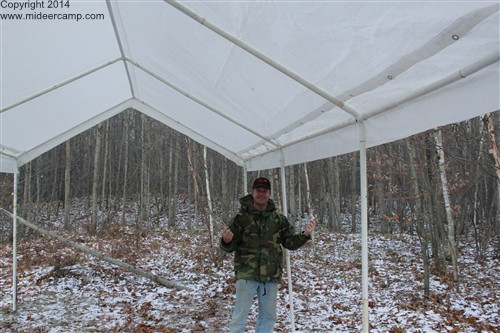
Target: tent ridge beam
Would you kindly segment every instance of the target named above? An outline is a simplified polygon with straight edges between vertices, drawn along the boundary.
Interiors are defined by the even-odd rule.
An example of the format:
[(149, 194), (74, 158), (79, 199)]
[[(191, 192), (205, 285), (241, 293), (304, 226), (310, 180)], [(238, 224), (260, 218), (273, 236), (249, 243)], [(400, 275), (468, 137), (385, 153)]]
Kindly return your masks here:
[(49, 88), (40, 91), (36, 93), (17, 102), (0, 109), (0, 113), (2, 113), (17, 106), (21, 105), (34, 99), (44, 95), (69, 84), (79, 79), (87, 76), (101, 69), (109, 66), (123, 59), (122, 57), (118, 57), (88, 70), (68, 79), (56, 84)]
[[(265, 153), (271, 153), (294, 145), (305, 141), (310, 140), (343, 128), (354, 125), (359, 124), (364, 124), (364, 122), (359, 122), (352, 118), (345, 121), (334, 126), (329, 127), (321, 131), (302, 137), (298, 138), (294, 140), (281, 145), (280, 147), (274, 149), (270, 149)], [(249, 160), (256, 156), (253, 156), (246, 159)], [(238, 153), (243, 153), (251, 149), (245, 151), (241, 151)], [(252, 148), (257, 148), (255, 144)]]
[[(111, 20), (116, 39), (120, 52), (122, 60), (123, 59), (127, 58), (126, 57), (122, 41), (122, 39), (118, 31), (116, 20), (113, 9), (112, 10), (111, 2), (110, 0), (106, 0), (106, 3)], [(130, 90), (133, 97), (136, 97), (136, 95), (129, 68), (128, 67), (124, 61), (124, 63), (125, 69), (129, 85)]]
[(289, 69), (279, 63), (248, 44), (222, 29), (175, 0), (164, 0), (165, 2), (199, 23), (245, 51), (282, 73), (311, 91), (329, 101), (355, 118), (357, 122), (363, 122), (364, 120), (362, 115), (354, 108), (340, 99), (330, 94), (321, 88)]
[(155, 73), (136, 61), (130, 58), (125, 58), (126, 61), (158, 80), (180, 94), (186, 97), (196, 103), (210, 111), (225, 119), (239, 127), (247, 131), (260, 138), (264, 141), (278, 148), (280, 145), (271, 138), (265, 136), (256, 131), (240, 122), (230, 117), (226, 114), (193, 95), (186, 91), (180, 88), (176, 85), (160, 76)]

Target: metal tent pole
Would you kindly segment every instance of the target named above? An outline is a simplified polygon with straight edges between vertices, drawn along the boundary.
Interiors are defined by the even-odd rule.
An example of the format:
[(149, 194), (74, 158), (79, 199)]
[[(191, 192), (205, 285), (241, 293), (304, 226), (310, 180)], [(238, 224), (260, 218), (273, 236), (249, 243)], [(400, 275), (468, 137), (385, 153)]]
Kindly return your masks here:
[(17, 214), (18, 206), (17, 208), (18, 188), (18, 177), (19, 173), (17, 170), (14, 174), (13, 212), (13, 263), (12, 267), (13, 271), (12, 276), (12, 284), (13, 298), (12, 311), (15, 313), (17, 310)]
[(359, 127), (360, 175), (361, 214), (361, 230), (362, 252), (362, 319), (363, 333), (369, 333), (368, 295), (368, 218), (367, 173), (366, 135), (364, 122), (360, 122)]
[[(288, 249), (285, 249), (286, 264), (287, 278), (288, 282), (289, 300), (290, 311), (291, 327), (291, 332), (295, 332), (295, 324), (294, 307), (293, 300), (294, 300), (292, 283), (291, 274), (290, 253)], [(282, 158), (280, 170), (281, 185), (282, 199), (283, 215), (287, 216), (287, 207), (286, 184), (286, 180), (284, 162)]]

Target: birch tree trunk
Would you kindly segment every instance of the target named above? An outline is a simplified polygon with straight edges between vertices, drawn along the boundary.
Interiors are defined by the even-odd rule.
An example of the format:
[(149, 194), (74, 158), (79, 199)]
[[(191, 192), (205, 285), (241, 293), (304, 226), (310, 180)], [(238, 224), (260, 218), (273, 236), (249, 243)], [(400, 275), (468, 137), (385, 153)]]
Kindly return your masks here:
[(474, 236), (476, 253), (476, 259), (481, 261), (482, 257), (482, 252), (480, 244), (479, 230), (478, 225), (478, 210), (480, 209), (479, 204), (479, 183), (481, 166), (482, 158), (482, 153), (484, 145), (484, 140), (483, 125), (480, 121), (479, 130), (479, 147), (476, 159), (475, 182), (473, 198), (473, 215), (472, 220)]
[(446, 167), (445, 156), (443, 147), (441, 129), (436, 129), (434, 133), (436, 142), (439, 159), (438, 164), (439, 164), (441, 183), (444, 202), (446, 214), (446, 218), (448, 226), (448, 254), (451, 255), (452, 263), (452, 269), (453, 277), (454, 281), (458, 281), (458, 274), (457, 259), (458, 255), (456, 243), (455, 232), (455, 226), (451, 208), (449, 191), (446, 173)]
[[(307, 208), (310, 219), (316, 219), (314, 215), (312, 200), (311, 196), (310, 183), (309, 179), (308, 166), (307, 162), (305, 163), (304, 164), (304, 171), (306, 186), (306, 196)], [(315, 248), (315, 237), (314, 230), (311, 235), (311, 240), (313, 248), (314, 250)]]
[(97, 206), (98, 198), (98, 194), (99, 162), (101, 146), (101, 136), (102, 124), (98, 124), (96, 131), (96, 135), (94, 157), (93, 169), (92, 194), (92, 218), (91, 222), (92, 226), (92, 230), (94, 234), (97, 232), (97, 225), (98, 215), (97, 217), (98, 210)]
[(203, 159), (204, 165), (206, 192), (207, 197), (208, 215), (208, 227), (210, 239), (210, 246), (213, 247), (214, 245), (214, 235), (213, 214), (212, 203), (210, 187), (209, 176), (207, 160), (207, 149), (205, 145), (203, 148)]
[(493, 116), (490, 112), (484, 116), (484, 122), (486, 133), (488, 140), (488, 151), (493, 161), (497, 178), (496, 204), (496, 208), (494, 220), (495, 226), (495, 230), (497, 237), (497, 251), (500, 251), (500, 240), (499, 236), (500, 230), (499, 222), (500, 218), (500, 155), (497, 144), (496, 139), (494, 128), (494, 121)]

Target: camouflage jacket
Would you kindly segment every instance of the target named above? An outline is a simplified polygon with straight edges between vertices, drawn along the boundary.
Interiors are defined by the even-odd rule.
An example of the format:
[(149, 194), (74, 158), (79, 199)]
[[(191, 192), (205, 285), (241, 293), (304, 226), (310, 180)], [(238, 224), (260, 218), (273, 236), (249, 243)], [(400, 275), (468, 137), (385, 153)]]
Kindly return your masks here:
[(253, 200), (250, 194), (240, 199), (241, 206), (240, 210), (232, 220), (229, 225), (229, 229), (233, 232), (234, 236), (230, 244), (226, 244), (221, 237), (220, 246), (225, 252), (235, 252), (234, 259), (234, 266), (237, 279), (244, 279), (253, 280), (261, 282), (274, 281), (279, 281), (282, 275), (283, 257), (283, 253), (282, 246), (290, 250), (296, 250), (307, 242), (311, 238), (302, 234), (296, 234), (286, 217), (278, 212), (273, 201), (269, 200), (267, 210), (263, 212), (256, 210), (253, 206)]

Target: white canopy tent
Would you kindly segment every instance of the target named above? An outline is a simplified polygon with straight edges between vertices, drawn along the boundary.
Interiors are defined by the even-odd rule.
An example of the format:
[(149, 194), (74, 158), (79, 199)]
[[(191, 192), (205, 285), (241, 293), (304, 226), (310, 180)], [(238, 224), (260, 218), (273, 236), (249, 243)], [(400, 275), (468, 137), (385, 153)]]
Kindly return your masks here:
[(361, 151), (363, 252), (363, 331), (368, 332), (366, 173), (364, 160), (366, 148), (393, 141), (436, 127), (472, 118), (500, 109), (499, 58), (499, 1), (449, 2), (437, 1), (357, 2), (319, 1), (163, 1), (91, 0), (60, 2), (69, 5), (57, 8), (35, 7), (37, 2), (4, 1), (0, 10), (0, 172), (17, 173), (19, 167), (72, 137), (129, 108), (142, 112), (220, 153), (249, 171), (281, 167), (355, 151)]

